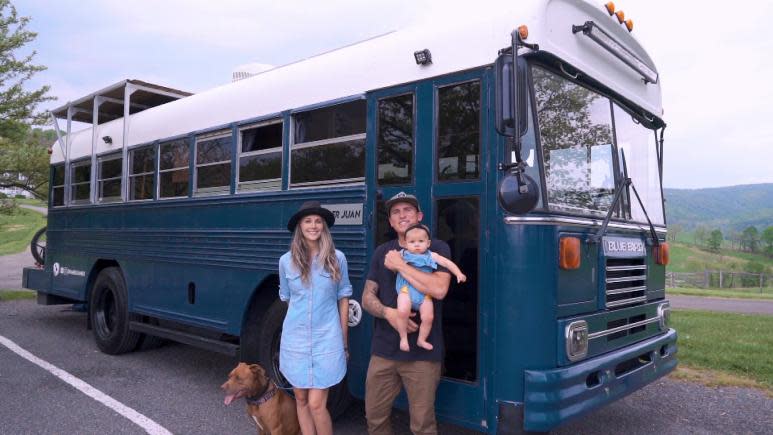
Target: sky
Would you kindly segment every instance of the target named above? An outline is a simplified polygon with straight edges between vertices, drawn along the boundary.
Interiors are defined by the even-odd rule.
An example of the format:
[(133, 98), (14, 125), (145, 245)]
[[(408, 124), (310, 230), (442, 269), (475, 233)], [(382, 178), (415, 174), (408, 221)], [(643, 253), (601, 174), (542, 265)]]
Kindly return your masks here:
[[(495, 13), (498, 0), (479, 0), (473, 3), (437, 0), (367, 0), (289, 1), (243, 0), (199, 1), (169, 0), (13, 0), (20, 15), (32, 17), (28, 27), (39, 35), (28, 47), (36, 51), (35, 62), (48, 68), (34, 77), (30, 86), (49, 85), (57, 100), (40, 108), (52, 109), (129, 77), (196, 93), (229, 82), (236, 66), (250, 63), (281, 65), (403, 27), (418, 20), (463, 11), (467, 13)], [(664, 186), (672, 188), (698, 188), (773, 182), (773, 59), (773, 34), (767, 27), (773, 20), (773, 2), (765, 0), (726, 3), (695, 0), (619, 0), (614, 3), (634, 20), (634, 34), (651, 55), (660, 73), (666, 124)], [(601, 8), (604, 1), (590, 0)]]

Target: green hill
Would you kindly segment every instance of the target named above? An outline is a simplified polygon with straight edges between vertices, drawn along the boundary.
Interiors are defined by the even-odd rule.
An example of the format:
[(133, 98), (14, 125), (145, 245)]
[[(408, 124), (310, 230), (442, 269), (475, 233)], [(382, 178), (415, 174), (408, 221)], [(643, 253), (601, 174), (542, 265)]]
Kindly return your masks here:
[(699, 225), (711, 229), (718, 228), (725, 234), (729, 231), (741, 231), (750, 226), (756, 226), (758, 230), (762, 231), (767, 227), (773, 225), (773, 183), (743, 185), (715, 188), (691, 189), (663, 189), (666, 200), (666, 212), (669, 225), (679, 225), (689, 232)]

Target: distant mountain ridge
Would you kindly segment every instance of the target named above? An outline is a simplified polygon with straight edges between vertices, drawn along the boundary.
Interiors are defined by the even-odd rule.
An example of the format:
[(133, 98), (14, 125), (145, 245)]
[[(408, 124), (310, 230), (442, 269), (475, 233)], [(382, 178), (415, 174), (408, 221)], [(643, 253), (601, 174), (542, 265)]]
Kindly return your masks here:
[(766, 183), (713, 188), (691, 189), (664, 189), (664, 195), (666, 199), (666, 213), (669, 225), (679, 224), (686, 230), (691, 230), (699, 226), (703, 226), (710, 230), (717, 228), (725, 233), (729, 230), (740, 231), (750, 226), (755, 226), (762, 231), (768, 226), (773, 225), (773, 183)]

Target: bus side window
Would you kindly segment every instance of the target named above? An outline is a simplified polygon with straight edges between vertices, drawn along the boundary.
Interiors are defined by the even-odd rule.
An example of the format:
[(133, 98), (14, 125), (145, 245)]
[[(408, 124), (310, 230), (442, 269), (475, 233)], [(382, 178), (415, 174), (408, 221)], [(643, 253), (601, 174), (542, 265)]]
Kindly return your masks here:
[(141, 200), (154, 199), (155, 195), (154, 188), (155, 177), (156, 155), (154, 146), (147, 146), (135, 149), (129, 151), (129, 160), (130, 164), (129, 168), (129, 200)]
[(231, 163), (232, 135), (230, 130), (196, 138), (195, 169), (196, 173), (195, 180), (195, 194), (216, 194), (229, 193), (231, 178)]
[(449, 291), (443, 302), (443, 330), (446, 344), (445, 377), (471, 381), (477, 380), (477, 360), (479, 288), (479, 264), (480, 218), (479, 199), (475, 197), (438, 198), (436, 208), (438, 215), (435, 233), (437, 238), (447, 242), (451, 251), (451, 258), (468, 278), (465, 283), (457, 283), (453, 276)]
[(91, 163), (90, 159), (82, 161), (71, 163), (71, 202), (74, 204), (84, 204), (90, 202)]
[(97, 202), (113, 202), (121, 200), (122, 157), (120, 154), (115, 155), (100, 157), (98, 163), (98, 193)]
[(239, 132), (239, 154), (238, 177), (238, 191), (267, 190), (277, 190), (281, 189), (282, 167), (282, 150), (283, 124), (281, 120), (244, 127)]
[(63, 163), (58, 165), (53, 165), (52, 168), (53, 173), (52, 194), (52, 200), (51, 204), (55, 207), (64, 205), (65, 181), (64, 167)]
[(160, 157), (159, 168), (159, 198), (176, 198), (188, 196), (189, 176), (189, 151), (190, 147), (188, 139), (177, 139), (177, 140), (161, 143), (159, 153)]
[(338, 183), (351, 183), (364, 181), (365, 169), (366, 100), (356, 100), (351, 102), (326, 107), (296, 114), (294, 120), (294, 137), (291, 149), (291, 169), (290, 174), (291, 186), (295, 187), (299, 186)]

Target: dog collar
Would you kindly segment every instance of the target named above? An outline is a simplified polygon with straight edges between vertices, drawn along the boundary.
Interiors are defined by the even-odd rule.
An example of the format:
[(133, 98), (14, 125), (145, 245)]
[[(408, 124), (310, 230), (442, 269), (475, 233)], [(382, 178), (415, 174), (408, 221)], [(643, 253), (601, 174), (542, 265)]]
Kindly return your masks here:
[(261, 396), (257, 398), (255, 397), (258, 396), (244, 397), (248, 404), (259, 406), (271, 399), (275, 395), (277, 391), (277, 387), (271, 388), (273, 384), (272, 382), (267, 388)]

